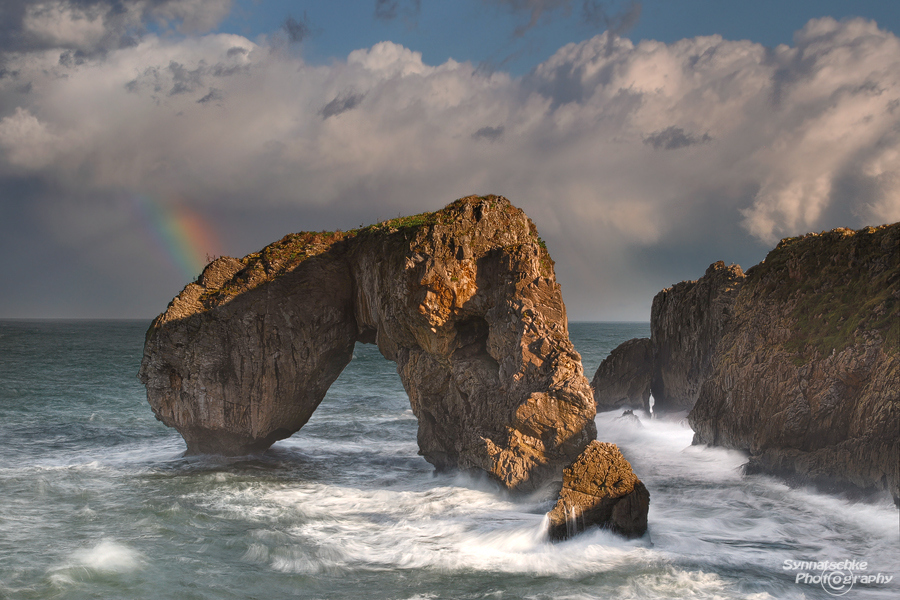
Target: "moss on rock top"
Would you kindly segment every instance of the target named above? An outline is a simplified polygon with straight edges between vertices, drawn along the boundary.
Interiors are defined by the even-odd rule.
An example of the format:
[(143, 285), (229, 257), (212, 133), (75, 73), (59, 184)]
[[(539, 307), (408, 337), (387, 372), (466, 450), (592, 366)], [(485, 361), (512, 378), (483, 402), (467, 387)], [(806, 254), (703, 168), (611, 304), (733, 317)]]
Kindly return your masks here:
[(791, 351), (810, 349), (824, 355), (839, 352), (865, 335), (878, 335), (884, 340), (886, 352), (897, 353), (900, 346), (900, 223), (852, 231), (844, 228), (782, 240), (768, 255), (764, 261), (747, 272), (749, 288), (745, 292), (791, 307), (791, 316), (796, 325), (785, 347)]
[[(549, 275), (554, 264), (535, 226), (527, 216), (502, 196), (465, 196), (437, 211), (399, 217), (347, 231), (304, 231), (290, 234), (258, 251), (239, 259), (224, 257), (216, 260), (239, 261), (240, 265), (234, 276), (216, 287), (207, 285), (199, 299), (205, 311), (229, 301), (238, 295), (292, 271), (305, 261), (325, 254), (336, 255), (345, 254), (366, 243), (383, 242), (399, 250), (428, 253), (441, 252), (465, 246), (476, 256), (483, 247), (493, 244), (508, 231), (526, 232), (525, 236), (541, 248), (541, 267)], [(475, 228), (475, 224), (487, 213), (496, 222), (495, 235), (491, 240), (469, 235)], [(516, 235), (514, 243), (521, 243), (522, 235)]]

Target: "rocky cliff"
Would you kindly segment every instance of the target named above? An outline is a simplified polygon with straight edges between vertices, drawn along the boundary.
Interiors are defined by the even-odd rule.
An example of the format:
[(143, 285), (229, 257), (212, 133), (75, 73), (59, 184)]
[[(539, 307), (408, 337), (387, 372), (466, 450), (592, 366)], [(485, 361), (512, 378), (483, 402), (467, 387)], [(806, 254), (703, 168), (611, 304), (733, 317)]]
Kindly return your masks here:
[(560, 477), (562, 468), (574, 461), (596, 436), (593, 399), (578, 356), (568, 337), (566, 314), (552, 261), (531, 220), (502, 197), (466, 197), (437, 212), (392, 220), (350, 232), (293, 234), (243, 259), (221, 258), (210, 264), (196, 282), (188, 285), (148, 329), (140, 375), (157, 418), (181, 432), (191, 453), (242, 454), (261, 450), (301, 429), (350, 359), (355, 342), (375, 343), (386, 358), (395, 362), (419, 425), (418, 440), (421, 454), (436, 467), (484, 470), (510, 490), (527, 490)]
[(750, 470), (775, 473), (800, 481), (810, 481), (832, 489), (887, 490), (900, 502), (900, 270), (900, 224), (855, 231), (844, 229), (782, 240), (763, 262), (749, 270), (732, 304), (730, 321), (720, 335), (703, 341), (715, 347), (710, 373), (693, 381), (701, 387), (689, 419), (699, 442), (743, 449), (751, 452)]
[[(662, 291), (654, 298), (651, 315), (651, 364), (633, 356), (633, 340), (614, 350), (592, 383), (595, 390), (616, 389), (615, 395), (636, 404), (638, 393), (624, 384), (649, 375), (656, 411), (688, 410), (696, 442), (746, 450), (751, 456), (746, 471), (778, 474), (799, 482), (811, 482), (830, 490), (888, 490), (900, 504), (900, 274), (900, 223), (855, 231), (844, 229), (782, 240), (763, 262), (744, 273), (738, 267), (715, 263), (696, 281), (682, 282)], [(598, 394), (598, 408), (613, 408), (604, 404)]]
[(635, 408), (649, 410), (648, 402), (651, 391), (651, 379), (653, 350), (650, 338), (635, 338), (619, 345), (600, 364), (591, 383), (591, 387), (598, 410), (609, 410), (617, 408)]
[(711, 374), (714, 351), (731, 318), (732, 306), (744, 280), (744, 274), (738, 265), (727, 266), (720, 261), (710, 266), (703, 277), (695, 281), (685, 281), (663, 290), (654, 297), (651, 310), (651, 341), (652, 353), (651, 388), (655, 403), (654, 408), (658, 412), (689, 410), (695, 405), (702, 382)]

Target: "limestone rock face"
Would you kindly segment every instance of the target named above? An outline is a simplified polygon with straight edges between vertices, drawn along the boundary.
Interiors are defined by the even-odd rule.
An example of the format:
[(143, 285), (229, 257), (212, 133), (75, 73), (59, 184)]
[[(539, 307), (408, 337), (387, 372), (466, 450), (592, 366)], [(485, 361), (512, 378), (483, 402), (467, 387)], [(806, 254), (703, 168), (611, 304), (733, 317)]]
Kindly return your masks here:
[[(154, 322), (148, 332), (139, 377), (146, 386), (150, 404), (159, 419), (182, 433), (190, 453), (212, 453), (239, 455), (264, 450), (275, 441), (291, 435), (306, 423), (330, 386), (350, 360), (357, 333), (352, 312), (352, 288), (347, 265), (337, 257), (326, 254), (300, 262), (289, 276), (274, 277), (270, 282), (263, 269), (229, 258), (219, 258), (206, 268), (197, 283), (189, 284)], [(248, 287), (235, 297), (220, 290), (227, 285)], [(281, 307), (280, 298), (303, 298), (291, 306)], [(233, 277), (212, 279), (206, 274), (230, 272)], [(251, 282), (257, 278), (266, 284), (253, 286)]]
[(531, 220), (502, 197), (466, 197), (435, 213), (396, 219), (351, 232), (293, 234), (243, 259), (220, 258), (209, 265), (196, 283), (189, 284), (153, 323), (147, 334), (140, 376), (157, 417), (183, 434), (190, 453), (242, 454), (259, 451), (301, 429), (349, 360), (356, 342), (375, 343), (386, 358), (394, 361), (419, 424), (419, 453), (438, 468), (481, 469), (510, 489), (528, 491), (557, 476), (596, 436), (594, 402), (577, 353), (569, 340), (565, 309), (550, 258)]
[(655, 403), (654, 410), (662, 412), (690, 410), (696, 401), (702, 384), (712, 371), (712, 361), (716, 345), (721, 338), (731, 318), (732, 306), (746, 276), (738, 265), (727, 266), (720, 261), (710, 266), (700, 280), (682, 282), (659, 292), (653, 299), (651, 311), (651, 338), (653, 357), (652, 361), (651, 388)]
[(630, 408), (649, 409), (648, 401), (651, 392), (652, 348), (650, 338), (635, 338), (619, 345), (602, 361), (594, 375), (591, 385), (598, 411), (625, 407)]
[(556, 505), (549, 514), (549, 535), (552, 540), (564, 540), (592, 526), (605, 528), (627, 537), (640, 537), (646, 532), (649, 503), (649, 493), (643, 483), (637, 478), (628, 462), (615, 444), (593, 441), (575, 461), (563, 471), (563, 486)]
[(750, 269), (732, 307), (732, 316), (716, 347), (710, 374), (698, 380), (700, 387), (697, 401), (689, 416), (697, 442), (743, 449), (751, 452), (750, 470), (779, 474), (798, 481), (810, 481), (832, 489), (887, 490), (900, 501), (900, 324), (900, 224), (855, 231), (844, 229), (783, 240), (760, 264)]

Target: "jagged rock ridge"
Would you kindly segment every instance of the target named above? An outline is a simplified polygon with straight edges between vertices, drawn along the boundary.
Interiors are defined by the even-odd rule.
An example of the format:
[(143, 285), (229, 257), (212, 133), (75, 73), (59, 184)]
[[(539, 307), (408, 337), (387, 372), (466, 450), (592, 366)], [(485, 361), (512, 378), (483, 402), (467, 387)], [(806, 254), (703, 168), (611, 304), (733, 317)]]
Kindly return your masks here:
[(695, 281), (685, 281), (663, 290), (654, 297), (651, 309), (651, 328), (652, 366), (650, 387), (655, 401), (654, 409), (660, 412), (690, 410), (696, 401), (703, 381), (710, 375), (715, 348), (731, 318), (731, 308), (745, 277), (740, 267), (736, 265), (727, 266), (720, 260), (709, 267), (703, 277)]
[(721, 260), (711, 265), (702, 278), (692, 281), (683, 281), (661, 291), (654, 297), (651, 310), (651, 338), (638, 338), (621, 343), (602, 361), (591, 383), (598, 411), (625, 407), (649, 410), (649, 398), (652, 392), (655, 412), (689, 411), (696, 401), (702, 382), (710, 375), (716, 343), (721, 337), (731, 317), (731, 307), (744, 280), (744, 274), (738, 265), (726, 266)]
[(149, 328), (140, 374), (156, 417), (183, 433), (190, 453), (242, 454), (259, 451), (301, 429), (351, 357), (355, 342), (375, 343), (386, 358), (394, 361), (419, 424), (418, 439), (421, 454), (438, 468), (481, 469), (512, 490), (528, 490), (559, 477), (563, 467), (571, 463), (596, 436), (593, 399), (578, 355), (568, 338), (565, 309), (550, 257), (531, 220), (502, 197), (463, 197), (439, 212), (397, 219), (349, 232), (293, 234), (243, 259), (221, 258), (209, 265), (197, 282), (188, 285)]

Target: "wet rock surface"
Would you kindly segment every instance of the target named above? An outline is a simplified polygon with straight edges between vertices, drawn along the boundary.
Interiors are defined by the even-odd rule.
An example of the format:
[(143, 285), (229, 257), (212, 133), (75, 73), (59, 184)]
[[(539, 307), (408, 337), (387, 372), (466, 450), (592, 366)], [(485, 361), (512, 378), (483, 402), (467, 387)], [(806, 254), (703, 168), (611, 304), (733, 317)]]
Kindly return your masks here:
[(565, 310), (551, 259), (531, 220), (503, 197), (463, 197), (439, 212), (395, 219), (352, 232), (295, 233), (243, 259), (223, 257), (211, 263), (197, 281), (185, 287), (148, 329), (140, 375), (156, 417), (185, 436), (189, 453), (243, 454), (260, 451), (302, 428), (351, 357), (355, 342), (375, 343), (386, 358), (395, 362), (418, 422), (419, 452), (438, 469), (484, 470), (509, 490), (531, 490), (555, 478), (596, 437), (594, 401), (577, 353), (569, 340)]
[(563, 471), (563, 485), (556, 504), (549, 514), (549, 537), (556, 541), (567, 539), (590, 527), (597, 526), (630, 538), (642, 536), (646, 532), (650, 493), (634, 473), (631, 466), (615, 444), (593, 441), (574, 462)]

